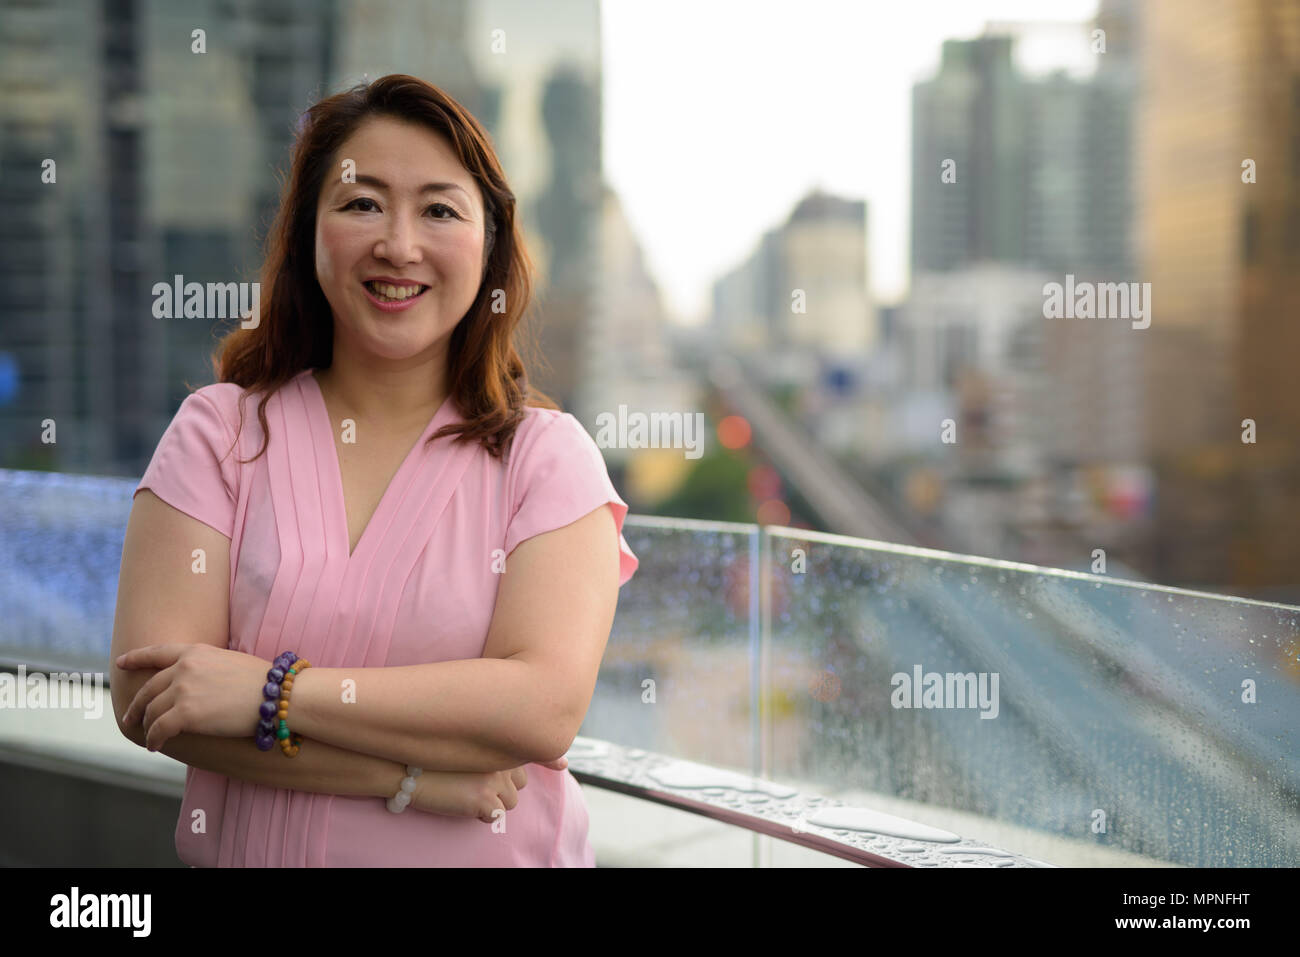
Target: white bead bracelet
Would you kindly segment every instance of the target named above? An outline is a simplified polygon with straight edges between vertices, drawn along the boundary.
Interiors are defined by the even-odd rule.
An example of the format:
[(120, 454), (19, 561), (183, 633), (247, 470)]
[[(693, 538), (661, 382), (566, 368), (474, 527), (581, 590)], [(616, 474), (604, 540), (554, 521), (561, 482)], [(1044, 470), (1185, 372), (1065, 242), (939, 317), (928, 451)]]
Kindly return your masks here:
[(387, 807), (390, 812), (401, 813), (410, 803), (417, 784), (415, 779), (422, 774), (423, 769), (407, 766), (406, 771), (407, 776), (402, 779), (400, 789), (394, 797), (387, 800)]

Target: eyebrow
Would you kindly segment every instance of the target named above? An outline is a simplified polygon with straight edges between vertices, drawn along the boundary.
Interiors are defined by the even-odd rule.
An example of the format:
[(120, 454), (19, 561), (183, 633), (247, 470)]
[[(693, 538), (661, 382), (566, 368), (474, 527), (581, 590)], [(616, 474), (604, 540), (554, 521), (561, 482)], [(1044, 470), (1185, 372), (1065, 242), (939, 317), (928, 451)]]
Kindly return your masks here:
[[(435, 182), (425, 184), (419, 188), (418, 193), (423, 194), (429, 192), (439, 192), (458, 191), (466, 195), (466, 199), (470, 198), (470, 193), (458, 184), (451, 182)], [(386, 182), (374, 176), (366, 174), (356, 174), (356, 184), (363, 184), (386, 190), (390, 188)], [(353, 185), (344, 183), (342, 185)]]

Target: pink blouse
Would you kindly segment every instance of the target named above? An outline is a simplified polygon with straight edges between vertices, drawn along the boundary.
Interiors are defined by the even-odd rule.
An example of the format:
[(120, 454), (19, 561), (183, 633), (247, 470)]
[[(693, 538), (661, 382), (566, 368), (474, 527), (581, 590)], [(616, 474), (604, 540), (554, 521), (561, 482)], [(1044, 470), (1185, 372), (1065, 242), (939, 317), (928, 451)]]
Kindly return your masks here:
[[(333, 429), (319, 386), (308, 368), (275, 393), (265, 407), (271, 438), (265, 455), (242, 466), (229, 454), (239, 420), (239, 385), (218, 382), (187, 396), (163, 436), (135, 492), (148, 487), (164, 501), (230, 538), (229, 648), (269, 660), (288, 649), (322, 667), (388, 667), (481, 657), (494, 608), (502, 557), (528, 538), (566, 526), (608, 502), (614, 514), (620, 547), (620, 585), (629, 580), (639, 563), (621, 534), (627, 506), (613, 487), (597, 445), (571, 413), (528, 407), (504, 465), (476, 443), (453, 445), (449, 435), (426, 447), (426, 439), (445, 424), (462, 421), (452, 399), (445, 400), (390, 482), (352, 556)], [(527, 784), (500, 834), (478, 819), (435, 815), (413, 809), (393, 815), (383, 799), (307, 793), (259, 785), (190, 766), (175, 837), (181, 861), (198, 866), (594, 866), (585, 801), (572, 774), (529, 763)], [(247, 395), (236, 457), (250, 459), (262, 445), (256, 410), (260, 394)], [(205, 834), (192, 830), (196, 809), (204, 810)]]

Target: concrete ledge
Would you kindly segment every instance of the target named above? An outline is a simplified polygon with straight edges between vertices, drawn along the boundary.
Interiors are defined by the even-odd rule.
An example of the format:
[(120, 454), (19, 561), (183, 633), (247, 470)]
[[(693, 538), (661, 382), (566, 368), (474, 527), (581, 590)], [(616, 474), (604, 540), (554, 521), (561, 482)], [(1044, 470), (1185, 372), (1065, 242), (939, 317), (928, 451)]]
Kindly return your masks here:
[(2, 852), (6, 867), (102, 867), (107, 866), (182, 867), (174, 847), (174, 831), (181, 804), (179, 787), (172, 796), (160, 792), (155, 783), (126, 771), (116, 771), (91, 765), (75, 764), (63, 756), (41, 754), (0, 746), (0, 819), (6, 822)]

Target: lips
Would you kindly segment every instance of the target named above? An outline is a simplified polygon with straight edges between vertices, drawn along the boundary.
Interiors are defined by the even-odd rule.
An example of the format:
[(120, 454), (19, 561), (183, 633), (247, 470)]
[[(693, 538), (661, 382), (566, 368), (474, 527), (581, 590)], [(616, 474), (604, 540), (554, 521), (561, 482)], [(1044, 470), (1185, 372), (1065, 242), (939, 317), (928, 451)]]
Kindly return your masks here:
[(430, 288), (423, 284), (412, 282), (394, 282), (383, 280), (367, 280), (362, 283), (371, 294), (379, 298), (399, 302), (418, 297)]
[(414, 308), (428, 290), (428, 287), (423, 288), (421, 292), (403, 299), (388, 300), (377, 295), (371, 291), (370, 287), (363, 283), (362, 287), (366, 297), (375, 309), (384, 313), (400, 313)]

